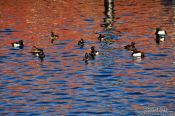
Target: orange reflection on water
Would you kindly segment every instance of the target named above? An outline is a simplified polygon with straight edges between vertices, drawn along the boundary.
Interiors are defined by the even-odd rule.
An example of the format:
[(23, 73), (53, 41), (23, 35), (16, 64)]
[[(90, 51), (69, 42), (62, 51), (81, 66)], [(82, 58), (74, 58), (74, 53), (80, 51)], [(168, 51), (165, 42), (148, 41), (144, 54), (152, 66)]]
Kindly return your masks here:
[[(32, 0), (24, 1), (20, 0), (16, 1), (6, 0), (0, 0), (0, 18), (1, 16), (0, 27), (1, 30), (8, 28), (17, 31), (3, 37), (3, 41), (0, 45), (0, 47), (7, 46), (11, 47), (11, 42), (21, 39), (25, 41), (25, 45), (27, 49), (23, 49), (21, 53), (32, 57), (31, 60), (26, 60), (20, 57), (12, 59), (18, 61), (26, 61), (22, 63), (8, 62), (8, 66), (15, 67), (22, 67), (23, 63), (30, 67), (33, 70), (23, 69), (18, 69), (22, 72), (30, 76), (24, 76), (18, 80), (32, 80), (32, 84), (37, 85), (37, 86), (12, 85), (8, 85), (6, 89), (16, 91), (9, 93), (12, 96), (23, 96), (32, 97), (36, 95), (32, 93), (21, 94), (21, 91), (30, 90), (39, 94), (38, 98), (41, 97), (40, 102), (66, 102), (66, 104), (55, 105), (54, 110), (65, 115), (74, 105), (74, 100), (55, 100), (57, 96), (48, 93), (44, 99), (41, 93), (39, 95), (40, 90), (53, 93), (58, 92), (62, 92), (61, 88), (63, 85), (70, 88), (63, 91), (70, 96), (77, 97), (77, 93), (82, 95), (83, 91), (77, 91), (76, 88), (90, 89), (94, 87), (96, 83), (92, 78), (87, 75), (95, 75), (93, 71), (89, 72), (84, 71), (82, 74), (74, 74), (78, 71), (81, 71), (85, 66), (81, 64), (81, 61), (85, 51), (92, 45), (97, 45), (93, 43), (90, 45), (85, 45), (85, 50), (75, 49), (75, 46), (80, 38), (93, 42), (98, 42), (96, 32), (104, 30), (100, 25), (103, 21), (104, 15), (104, 11), (103, 0), (90, 1), (88, 0), (72, 0), (74, 1), (66, 0), (59, 0), (41, 1), (43, 0), (36, 1)], [(167, 14), (161, 15), (165, 7), (161, 2), (161, 0), (155, 1), (150, 0), (146, 1), (134, 0), (129, 1), (127, 0), (120, 0), (115, 2), (115, 12), (116, 18), (113, 26), (116, 27), (115, 33), (121, 32), (119, 40), (114, 40), (116, 43), (117, 49), (122, 50), (124, 45), (128, 44), (133, 41), (136, 41), (136, 46), (147, 54), (163, 54), (160, 48), (172, 48), (171, 42), (175, 40), (169, 40), (159, 46), (156, 45), (154, 41), (154, 32), (156, 27), (162, 26), (166, 28), (170, 37), (173, 32), (172, 24), (167, 21), (171, 19)], [(166, 78), (159, 78), (155, 79), (154, 76), (159, 76), (164, 74), (168, 74), (168, 72), (162, 72), (159, 70), (154, 70), (155, 67), (160, 67), (173, 68), (169, 65), (173, 60), (169, 57), (165, 57), (161, 59), (152, 61), (148, 58), (138, 61), (138, 64), (142, 67), (150, 68), (149, 72), (156, 75), (149, 75), (135, 74), (138, 72), (145, 72), (144, 68), (139, 69), (128, 69), (125, 67), (125, 72), (121, 72), (113, 74), (111, 76), (127, 78), (128, 84), (131, 86), (148, 86), (153, 83), (160, 84), (162, 88), (163, 86), (174, 87), (174, 78), (164, 79)], [(33, 57), (29, 52), (33, 45), (45, 49), (46, 57), (42, 64), (38, 59)], [(149, 92), (145, 89), (141, 88), (123, 88), (124, 92), (139, 92), (147, 95), (154, 96), (159, 95), (159, 93), (153, 92)], [(48, 37), (51, 31), (53, 31), (61, 37), (52, 45)], [(1, 72), (5, 75), (14, 76), (20, 76), (20, 74), (13, 69), (6, 69)], [(115, 61), (121, 66), (126, 63), (126, 60), (121, 58)], [(35, 109), (43, 111), (49, 109), (51, 106), (42, 106)], [(128, 99), (123, 98), (115, 101), (123, 103), (129, 103)], [(4, 49), (0, 51), (0, 56), (9, 55), (5, 53), (10, 51)], [(36, 78), (36, 77), (48, 75), (47, 71), (51, 71), (54, 70), (47, 78)], [(100, 67), (101, 63), (88, 64), (88, 68), (93, 66)], [(133, 103), (132, 107), (136, 109), (141, 109), (141, 106)], [(135, 100), (140, 98), (136, 95), (132, 95), (128, 97)], [(60, 42), (70, 40), (72, 41), (62, 45)], [(21, 103), (27, 104), (26, 101), (16, 101), (16, 103), (23, 104)], [(47, 66), (46, 72), (42, 70), (41, 66)], [(66, 83), (53, 83), (60, 80), (64, 81)], [(9, 110), (9, 112), (20, 112), (20, 110)], [(63, 57), (65, 52), (70, 56), (70, 57)], [(87, 82), (91, 84), (85, 86), (83, 82)], [(92, 98), (81, 98), (88, 101)], [(152, 89), (160, 90), (160, 86)], [(167, 55), (173, 56), (168, 50)], [(143, 81), (139, 81), (140, 78), (146, 79)], [(71, 57), (72, 53), (78, 55)], [(59, 63), (51, 62), (51, 61), (60, 61)], [(31, 106), (35, 104), (35, 102), (31, 102)], [(13, 83), (10, 79), (6, 81)], [(107, 52), (112, 52), (112, 50), (107, 50)], [(7, 100), (6, 102), (11, 102), (13, 101)], [(3, 63), (2, 67), (6, 67)], [(160, 100), (159, 98), (154, 101)], [(56, 46), (62, 46), (59, 48)], [(126, 50), (126, 54), (129, 54)], [(172, 8), (170, 12), (171, 14)]]
[(141, 82), (137, 80), (131, 80), (130, 79), (129, 84), (136, 86), (146, 86), (147, 84), (143, 82)]
[(143, 110), (145, 108), (143, 106), (136, 104), (132, 104), (132, 107), (135, 109), (139, 110)]
[[(145, 46), (151, 46), (152, 49), (150, 50), (155, 50), (156, 46), (154, 46), (154, 40), (155, 39), (151, 38), (144, 37), (140, 35), (142, 35), (145, 34), (154, 36), (155, 28), (157, 27), (161, 27), (161, 26), (165, 28), (170, 36), (172, 35), (173, 26), (170, 22), (169, 24), (169, 20), (172, 20), (170, 16), (173, 14), (172, 9), (169, 9), (169, 13), (171, 14), (163, 14), (164, 13), (164, 9), (167, 9), (167, 7), (162, 4), (161, 1), (158, 1), (154, 2), (150, 0), (146, 1), (130, 1), (130, 2), (123, 0), (125, 1), (117, 1), (115, 2), (117, 6), (116, 9), (116, 16), (117, 16), (121, 17), (115, 22), (119, 22), (117, 25), (118, 30), (119, 30), (122, 32), (127, 32), (127, 34), (122, 34), (121, 39), (122, 37), (123, 43), (130, 43), (131, 41), (135, 41), (138, 48), (141, 48)], [(131, 39), (125, 39), (129, 36), (136, 36), (135, 38), (134, 37)], [(148, 52), (148, 53), (152, 51), (147, 51), (150, 49), (146, 49), (144, 51)], [(142, 37), (136, 37), (138, 36), (140, 36)], [(137, 10), (140, 9), (139, 11)], [(155, 20), (158, 19), (160, 20)], [(153, 51), (156, 52), (158, 51)], [(150, 6), (151, 4), (151, 8)]]
[[(6, 1), (2, 0), (1, 3), (2, 4), (0, 10), (2, 14), (2, 20), (3, 20), (2, 24), (0, 28), (10, 28), (11, 26), (15, 26), (14, 30), (18, 30), (21, 32), (12, 33), (14, 34), (7, 37), (15, 37), (27, 41), (26, 46), (30, 43), (35, 44), (41, 47), (49, 46), (46, 44), (42, 45), (41, 43), (43, 39), (47, 39), (47, 37), (50, 33), (50, 31), (54, 31), (56, 34), (60, 34), (60, 38), (61, 40), (70, 39), (77, 40), (81, 38), (81, 37), (85, 37), (89, 39), (94, 39), (95, 34), (96, 30), (100, 31), (99, 25), (102, 19), (98, 18), (103, 16), (103, 13), (100, 11), (103, 11), (103, 6), (96, 6), (97, 3), (104, 3), (102, 2), (96, 1), (90, 2), (86, 2), (86, 4), (82, 4), (81, 2), (77, 0), (72, 2), (60, 1), (19, 1), (15, 2), (15, 7), (13, 1)], [(94, 21), (93, 24), (95, 31), (85, 29), (81, 32), (81, 28), (86, 28), (89, 24), (83, 21), (85, 19), (90, 17), (92, 17)], [(13, 17), (11, 18), (12, 17), (7, 18), (7, 15), (10, 15), (15, 16), (13, 21)], [(91, 9), (96, 9), (97, 12), (91, 12), (90, 13)], [(82, 11), (78, 11), (78, 15), (76, 10), (80, 10), (79, 7), (84, 9)], [(84, 36), (85, 32), (91, 34), (86, 37), (87, 36)], [(4, 40), (9, 44), (8, 39)], [(74, 30), (73, 28), (77, 28), (79, 30)], [(63, 7), (57, 7), (61, 5)], [(71, 10), (66, 10), (69, 8)], [(9, 24), (9, 23), (13, 23), (14, 24)], [(88, 37), (91, 36), (93, 37)]]
[(8, 88), (6, 89), (19, 91), (30, 89), (29, 88), (28, 86), (13, 85), (10, 85), (6, 87)]
[(174, 87), (175, 85), (175, 78), (173, 77), (169, 79), (170, 80), (165, 81), (166, 86), (170, 87)]
[(14, 70), (8, 69), (10, 70), (3, 70), (2, 73), (6, 75), (11, 76), (13, 77), (14, 75), (18, 76), (18, 75)]

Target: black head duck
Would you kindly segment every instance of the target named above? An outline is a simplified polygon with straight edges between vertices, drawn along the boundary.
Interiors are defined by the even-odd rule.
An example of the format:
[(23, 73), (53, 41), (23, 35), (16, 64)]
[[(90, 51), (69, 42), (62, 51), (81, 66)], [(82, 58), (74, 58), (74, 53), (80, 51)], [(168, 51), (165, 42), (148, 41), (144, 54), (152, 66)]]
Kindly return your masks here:
[(19, 40), (21, 41), (11, 43), (13, 47), (22, 49), (24, 47), (24, 43), (23, 40)]
[(105, 40), (105, 36), (103, 34), (99, 34), (98, 39), (100, 42), (104, 41)]
[(134, 50), (133, 48), (132, 55), (134, 57), (141, 57), (141, 58), (145, 57), (145, 56), (144, 52), (139, 51), (135, 48)]
[(56, 40), (57, 40), (59, 36), (53, 33), (55, 32), (52, 31), (50, 36), (51, 42), (52, 43)]
[(133, 51), (135, 48), (135, 42), (131, 42), (131, 44), (124, 46), (124, 48), (130, 51)]
[(84, 42), (85, 43), (83, 38), (81, 38), (78, 42), (78, 46), (80, 46), (82, 48), (84, 46)]
[(156, 33), (155, 31), (156, 38), (156, 42), (164, 41), (166, 37), (167, 33), (164, 29), (160, 28), (156, 28)]

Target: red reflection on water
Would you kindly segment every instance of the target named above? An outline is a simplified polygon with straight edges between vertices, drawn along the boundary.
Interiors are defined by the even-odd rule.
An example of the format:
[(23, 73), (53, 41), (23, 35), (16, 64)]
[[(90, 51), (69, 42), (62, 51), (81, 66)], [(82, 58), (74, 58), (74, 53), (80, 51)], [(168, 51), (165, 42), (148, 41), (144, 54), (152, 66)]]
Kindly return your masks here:
[[(46, 53), (55, 53), (56, 58), (55, 56), (55, 60), (61, 60), (63, 59), (56, 55), (56, 53), (60, 51), (50, 43), (48, 36), (49, 36), (51, 31), (53, 31), (60, 36), (59, 40), (55, 40), (57, 42), (65, 40), (73, 40), (60, 52), (66, 52), (72, 50), (77, 43), (80, 38), (96, 42), (97, 35), (95, 33), (103, 30), (100, 26), (103, 21), (104, 16), (103, 12), (104, 12), (103, 0), (90, 1), (88, 0), (80, 1), (82, 0), (72, 0), (74, 1), (66, 0), (44, 1), (40, 0), (38, 1), (32, 0), (24, 1), (20, 0), (16, 1), (8, 0), (0, 0), (0, 30), (9, 28), (18, 32), (13, 32), (1, 39), (4, 41), (0, 43), (0, 47), (7, 46), (11, 46), (11, 42), (15, 41), (14, 38), (19, 39), (23, 39), (25, 42), (25, 46), (31, 47), (34, 45), (44, 49)], [(172, 14), (167, 14), (163, 11), (166, 7), (161, 3), (161, 0), (155, 1), (150, 0), (146, 1), (134, 0), (121, 0), (119, 1), (115, 1), (115, 13), (116, 17), (120, 17), (115, 20), (114, 27), (117, 27), (117, 29), (114, 33), (122, 32), (126, 32), (126, 34), (121, 34), (120, 39), (115, 42), (120, 46), (118, 47), (123, 49), (123, 46), (134, 41), (136, 42), (136, 46), (140, 49), (147, 53), (161, 53), (160, 48), (155, 45), (154, 39), (142, 35), (146, 34), (154, 36), (154, 32), (156, 27), (162, 26), (166, 28), (169, 35), (172, 35), (173, 31), (173, 25), (167, 21), (171, 18)], [(63, 71), (60, 73), (56, 72), (50, 79), (32, 79), (39, 85), (43, 85), (48, 84), (52, 81), (60, 79), (66, 81), (68, 87), (73, 88), (83, 87), (86, 88), (91, 88), (91, 86), (85, 86), (80, 82), (75, 79), (80, 78), (87, 82), (91, 81), (92, 84), (96, 84), (87, 76), (83, 75), (78, 75), (69, 79), (64, 76), (80, 70), (81, 70), (80, 64), (75, 61), (81, 60), (77, 57), (74, 57), (71, 62), (73, 64), (71, 70), (68, 70), (66, 66), (70, 66), (70, 63), (66, 60), (61, 62), (60, 64)], [(156, 79), (151, 76), (141, 75), (136, 75), (135, 72), (143, 71), (145, 70), (127, 69), (127, 74), (123, 73), (114, 74), (114, 76), (133, 77), (137, 78), (143, 76), (143, 79), (147, 77), (152, 79), (142, 82), (135, 80), (130, 80), (129, 83), (130, 85), (139, 86), (143, 86), (151, 84), (153, 82), (158, 82), (164, 85), (173, 87), (175, 85), (173, 77), (167, 81), (164, 79)], [(167, 57), (162, 60), (152, 61), (148, 62), (150, 63), (140, 64), (144, 67), (150, 68), (167, 66), (167, 68), (172, 67), (167, 65), (173, 60)], [(40, 64), (36, 61), (28, 61), (25, 63), (34, 69), (25, 73), (31, 75), (42, 76), (46, 74), (40, 68)], [(16, 92), (9, 93), (13, 96), (21, 95), (19, 91), (30, 89), (28, 86), (13, 85), (9, 85), (7, 89), (16, 91)], [(72, 100), (64, 100), (69, 103), (60, 105), (55, 107), (56, 111), (60, 111), (67, 110), (71, 109), (72, 105)], [(52, 83), (48, 86), (38, 86), (37, 89), (50, 88), (58, 88), (52, 92), (56, 91), (61, 84), (52, 84)], [(3, 70), (2, 74), (13, 76), (18, 74), (13, 70), (9, 69), (7, 70)], [(43, 64), (47, 65), (49, 71), (55, 68), (55, 64), (46, 60)], [(138, 91), (141, 92), (146, 93), (144, 89), (139, 89), (127, 88), (123, 91), (130, 92)], [(64, 91), (71, 95), (76, 95), (76, 91), (72, 90)], [(83, 54), (82, 50), (75, 50), (70, 53), (77, 54)], [(0, 50), (0, 56), (6, 55), (8, 51), (4, 50)], [(173, 46), (169, 44), (165, 44), (159, 47), (171, 48)], [(8, 65), (15, 67), (20, 66), (19, 64), (15, 63), (8, 63)], [(44, 101), (52, 101), (51, 98), (55, 98), (51, 94), (48, 99), (41, 99)], [(153, 71), (152, 73), (159, 75), (165, 73), (160, 71)], [(46, 106), (36, 109), (39, 110), (46, 110), (49, 108)], [(122, 63), (121, 64), (125, 63), (125, 60), (120, 59), (116, 62)], [(32, 77), (26, 76), (20, 79), (27, 80)], [(130, 102), (127, 100), (122, 98), (121, 102)], [(25, 96), (34, 96), (31, 94), (22, 94)], [(91, 19), (94, 21), (90, 22), (85, 21), (87, 19)], [(23, 53), (30, 52), (30, 50), (24, 50)], [(137, 99), (136, 95), (131, 97), (134, 99)], [(136, 105), (132, 106), (136, 108), (140, 107)], [(135, 37), (128, 38), (128, 36), (133, 36)], [(147, 93), (152, 95), (156, 93)], [(97, 63), (97, 67), (101, 65)], [(59, 99), (58, 102), (62, 102)], [(168, 41), (167, 43), (172, 43)]]
[(30, 89), (29, 88), (28, 86), (13, 85), (10, 85), (6, 87), (8, 88), (6, 89), (19, 91)]
[(175, 85), (175, 78), (173, 77), (169, 79), (170, 80), (165, 81), (166, 86), (170, 87), (174, 87)]
[(138, 81), (139, 80), (131, 80), (130, 79), (129, 84), (136, 86), (146, 86), (146, 83)]
[[(171, 10), (169, 13), (171, 14), (169, 14), (164, 12), (165, 9), (167, 9), (161, 2), (162, 1), (158, 1), (154, 2), (150, 0), (146, 1), (131, 1), (129, 2), (124, 0), (122, 1), (117, 1), (115, 2), (117, 6), (116, 9), (116, 16), (120, 17), (118, 18), (116, 22), (118, 22), (117, 25), (117, 29), (121, 31), (122, 32), (127, 32), (127, 34), (123, 34), (121, 37), (123, 41), (122, 43), (130, 43), (131, 41), (135, 41), (138, 48), (141, 48), (145, 46), (149, 46), (153, 49), (150, 50), (155, 50), (156, 46), (153, 45), (154, 41), (152, 38), (144, 37), (132, 37), (132, 39), (125, 39), (129, 36), (140, 36), (144, 34), (146, 34), (154, 36), (155, 28), (158, 27), (162, 26), (163, 27), (167, 30), (169, 35), (172, 35), (173, 26), (172, 23), (169, 23), (169, 20), (173, 20), (172, 19), (171, 15), (173, 14), (172, 9), (168, 9)], [(144, 51), (146, 52), (150, 52), (149, 49), (145, 49)], [(155, 51), (153, 52), (157, 52), (159, 51)]]
[(132, 107), (135, 109), (139, 110), (143, 110), (145, 108), (143, 106), (136, 104), (132, 104)]

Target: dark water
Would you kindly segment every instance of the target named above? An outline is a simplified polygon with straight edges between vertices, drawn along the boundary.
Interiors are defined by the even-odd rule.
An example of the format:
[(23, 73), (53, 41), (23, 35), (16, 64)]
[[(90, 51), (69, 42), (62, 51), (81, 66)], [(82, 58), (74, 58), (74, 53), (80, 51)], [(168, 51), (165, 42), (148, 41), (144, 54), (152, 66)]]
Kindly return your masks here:
[[(165, 115), (174, 115), (175, 107), (175, 55), (175, 33), (173, 29), (175, 26), (175, 0), (140, 0), (117, 0), (112, 4), (106, 3), (102, 0), (75, 0), (71, 1), (67, 0), (36, 0), (21, 1), (1, 0), (0, 3), (0, 95), (0, 115), (20, 115), (24, 116), (47, 115), (73, 115), (84, 116), (93, 115), (116, 116), (135, 115), (142, 116), (144, 111), (151, 111), (145, 109), (154, 107), (159, 108), (166, 107)], [(125, 50), (123, 46), (133, 41), (135, 42), (138, 49), (145, 52), (146, 57), (143, 59), (133, 59), (130, 52)], [(100, 55), (86, 65), (82, 60), (85, 54), (93, 44), (100, 50)], [(161, 26), (167, 30), (168, 34), (167, 40), (158, 44), (155, 43), (154, 37), (155, 28)], [(43, 62), (29, 53), (33, 45), (44, 49), (46, 57)], [(97, 41), (98, 33), (106, 33), (108, 37), (113, 39), (113, 44), (109, 45)], [(25, 48), (21, 49), (12, 48), (11, 43), (20, 39), (24, 40)], [(56, 40), (54, 44), (51, 44), (48, 38), (51, 30), (60, 36), (59, 40)], [(84, 48), (80, 49), (76, 44), (80, 38), (84, 38), (86, 42)], [(153, 115), (156, 111), (163, 115), (162, 109), (156, 110), (148, 115)]]

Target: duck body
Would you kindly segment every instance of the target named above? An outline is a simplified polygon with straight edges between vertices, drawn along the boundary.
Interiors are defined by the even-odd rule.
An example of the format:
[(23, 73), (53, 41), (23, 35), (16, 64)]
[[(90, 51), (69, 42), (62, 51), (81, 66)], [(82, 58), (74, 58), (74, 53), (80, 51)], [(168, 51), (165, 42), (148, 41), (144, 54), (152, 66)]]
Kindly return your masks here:
[(105, 40), (105, 36), (101, 34), (99, 34), (98, 40), (101, 42)]
[(18, 48), (17, 47), (21, 49), (23, 49), (24, 45), (24, 44), (23, 40), (20, 40), (20, 41), (12, 43), (11, 43), (14, 48)]
[(92, 45), (91, 50), (91, 52), (89, 52), (95, 56), (99, 55), (99, 51), (96, 50), (94, 45), (93, 47)]
[(95, 59), (95, 54), (91, 52), (89, 54), (89, 59), (91, 60)]
[(99, 55), (99, 51), (92, 51), (89, 53), (91, 56), (95, 56), (94, 57)]
[(32, 46), (34, 47), (32, 48), (31, 53), (38, 53), (42, 51), (44, 50), (36, 47), (37, 46)]
[(99, 55), (99, 50), (98, 52), (95, 48), (95, 46), (93, 46), (89, 49), (91, 49), (91, 52), (89, 54), (89, 58), (91, 59), (95, 59), (95, 56)]
[(85, 56), (83, 60), (85, 61), (85, 64), (88, 64), (89, 56), (89, 54), (87, 53), (85, 53)]
[(85, 64), (88, 64), (89, 59), (90, 60), (94, 60), (95, 58), (95, 56), (99, 55), (99, 50), (98, 52), (95, 48), (95, 46), (93, 46), (89, 49), (91, 49), (91, 52), (89, 53), (86, 52), (84, 57), (83, 60), (84, 62), (85, 60)]
[(103, 42), (109, 45), (113, 43), (111, 39), (112, 38), (106, 38), (105, 35), (99, 34), (98, 40), (101, 42)]
[(44, 57), (45, 59), (45, 56), (44, 51), (42, 51), (38, 53), (38, 57), (42, 60)]
[(166, 37), (167, 34), (166, 31), (160, 28), (156, 28), (156, 32), (155, 33), (156, 37), (156, 41), (164, 41)]
[(44, 58), (45, 57), (43, 49), (38, 48), (35, 46), (33, 46), (33, 48), (31, 52), (34, 56), (36, 56), (40, 58)]
[(51, 39), (51, 43), (52, 43), (56, 40), (57, 40), (59, 36), (54, 34), (54, 32), (51, 32), (50, 39)]
[(124, 46), (124, 48), (130, 51), (134, 51), (132, 50), (136, 49), (135, 46), (135, 42), (131, 42), (131, 44)]
[(78, 47), (79, 45), (82, 49), (84, 45), (84, 39), (82, 39), (78, 41)]
[(141, 57), (141, 58), (145, 57), (144, 52), (139, 51), (136, 49), (135, 48), (132, 52), (132, 56), (135, 57)]

